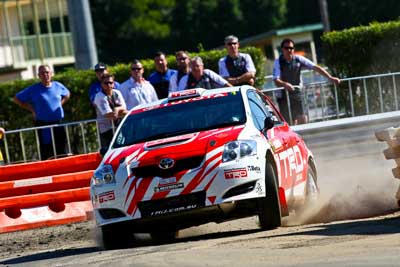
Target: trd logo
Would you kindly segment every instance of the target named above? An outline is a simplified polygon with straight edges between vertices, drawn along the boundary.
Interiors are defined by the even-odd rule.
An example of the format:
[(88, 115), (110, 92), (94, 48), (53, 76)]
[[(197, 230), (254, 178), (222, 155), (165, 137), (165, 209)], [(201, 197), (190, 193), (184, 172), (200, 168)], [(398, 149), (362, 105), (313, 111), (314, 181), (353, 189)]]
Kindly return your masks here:
[(224, 171), (225, 179), (232, 179), (239, 178), (243, 178), (249, 176), (247, 175), (247, 171), (244, 167), (243, 169), (236, 169)]
[(98, 196), (99, 202), (99, 203), (103, 203), (108, 201), (115, 200), (115, 196), (114, 191), (110, 191), (103, 193)]

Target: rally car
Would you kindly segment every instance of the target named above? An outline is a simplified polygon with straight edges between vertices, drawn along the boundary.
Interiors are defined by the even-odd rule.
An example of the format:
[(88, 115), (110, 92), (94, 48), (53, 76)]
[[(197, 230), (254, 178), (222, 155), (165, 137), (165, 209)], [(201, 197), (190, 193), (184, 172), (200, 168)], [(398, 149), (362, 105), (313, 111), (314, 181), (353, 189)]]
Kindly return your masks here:
[(107, 151), (92, 178), (90, 191), (96, 221), (102, 232), (104, 247), (109, 248), (121, 245), (133, 238), (133, 233), (150, 233), (154, 239), (169, 240), (181, 229), (210, 222), (221, 222), (232, 219), (258, 215), (261, 229), (272, 229), (280, 226), (282, 217), (288, 215), (293, 207), (300, 207), (317, 196), (318, 192), (316, 168), (312, 154), (306, 146), (301, 137), (290, 128), (269, 98), (260, 91), (250, 86), (241, 86), (211, 90), (194, 89), (170, 93), (168, 98), (132, 109), (119, 126)]

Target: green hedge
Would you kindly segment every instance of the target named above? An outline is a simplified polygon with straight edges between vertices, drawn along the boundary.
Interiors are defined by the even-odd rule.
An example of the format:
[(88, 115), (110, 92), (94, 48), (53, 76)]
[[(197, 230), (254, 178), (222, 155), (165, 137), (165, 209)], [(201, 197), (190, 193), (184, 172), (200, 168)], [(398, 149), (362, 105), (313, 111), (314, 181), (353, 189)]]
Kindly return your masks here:
[(326, 63), (334, 73), (343, 77), (349, 77), (360, 76), (379, 73), (386, 73), (400, 70), (400, 61), (397, 59), (400, 54), (400, 21), (393, 21), (384, 23), (372, 23), (368, 26), (355, 27), (341, 31), (335, 31), (327, 33), (322, 36), (323, 46), (325, 52), (324, 55)]
[[(338, 32), (330, 32), (323, 35), (322, 38), (326, 62), (331, 71), (342, 78), (350, 77), (365, 76), (375, 74), (382, 74), (400, 71), (400, 62), (398, 58), (400, 54), (400, 21), (394, 21), (383, 23), (372, 23), (368, 26), (355, 27)], [(340, 112), (351, 114), (350, 99), (353, 99), (355, 115), (365, 115), (367, 108), (365, 105), (365, 98), (368, 97), (368, 104), (369, 114), (377, 113), (396, 110), (396, 105), (392, 104), (396, 96), (396, 89), (393, 85), (393, 78), (389, 76), (379, 80), (375, 79), (368, 79), (364, 81), (358, 80), (354, 80), (343, 83), (339, 87), (338, 94), (339, 106), (344, 107)], [(381, 87), (383, 91), (383, 96), (380, 100), (379, 92)], [(351, 97), (349, 91), (349, 85), (353, 88)], [(397, 77), (396, 84), (400, 82)], [(382, 101), (383, 107), (380, 106)]]
[[(65, 104), (65, 121), (69, 122), (95, 118), (94, 112), (89, 104), (88, 91), (90, 84), (97, 80), (93, 70), (87, 70), (79, 71), (70, 69), (62, 73), (57, 74), (53, 79), (62, 83), (71, 91), (71, 99)], [(18, 80), (0, 84), (0, 102), (3, 103), (0, 114), (0, 120), (6, 123), (5, 127), (9, 130), (30, 127), (33, 125), (31, 114), (28, 111), (24, 110), (13, 103), (12, 98), (17, 92), (39, 80)], [(257, 86), (261, 86), (264, 82), (265, 70), (265, 59), (260, 49), (252, 47), (241, 48), (241, 52), (249, 53), (252, 57), (257, 70)], [(214, 50), (210, 51), (203, 51), (199, 53), (190, 53), (191, 56), (201, 56), (204, 62), (205, 67), (218, 72), (218, 59), (226, 55), (225, 50)], [(122, 82), (128, 79), (130, 75), (130, 64), (118, 64), (109, 68), (110, 72), (114, 74), (117, 81)], [(146, 59), (141, 61), (145, 69), (144, 77), (147, 77), (154, 69), (153, 59)], [(176, 68), (176, 63), (174, 55), (169, 55), (167, 58), (170, 68)]]

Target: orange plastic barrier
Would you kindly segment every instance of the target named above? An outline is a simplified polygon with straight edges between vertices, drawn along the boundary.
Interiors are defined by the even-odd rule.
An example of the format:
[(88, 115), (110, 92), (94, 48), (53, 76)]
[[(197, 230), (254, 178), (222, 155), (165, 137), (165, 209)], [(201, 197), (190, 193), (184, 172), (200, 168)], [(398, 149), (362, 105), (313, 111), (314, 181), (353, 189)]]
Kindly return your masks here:
[(83, 171), (96, 169), (102, 159), (99, 153), (91, 153), (87, 154), (73, 156), (57, 159), (26, 163), (9, 165), (4, 166), (0, 166), (0, 182), (17, 180), (30, 178), (41, 177), (45, 177), (51, 175), (57, 175), (61, 174), (78, 172)]
[(66, 203), (64, 211), (53, 211), (49, 206), (45, 206), (27, 209), (22, 209), (19, 218), (13, 218), (7, 215), (4, 211), (0, 212), (0, 233), (24, 230), (40, 227), (44, 227), (77, 222), (88, 220), (92, 217), (92, 205), (90, 201), (82, 201), (80, 202)]
[(88, 187), (90, 184), (90, 179), (93, 174), (93, 170), (84, 171), (75, 173), (71, 173), (53, 176), (42, 177), (38, 178), (33, 178), (21, 180), (14, 181), (0, 182), (0, 198), (24, 195), (41, 193), (51, 191), (56, 191), (66, 189), (70, 189), (84, 187)]
[(0, 166), (0, 233), (12, 231), (23, 230), (38, 227), (77, 222), (90, 219), (92, 212), (92, 208), (89, 191), (90, 179), (101, 160), (101, 156), (97, 153), (81, 155), (63, 158), (29, 163)]

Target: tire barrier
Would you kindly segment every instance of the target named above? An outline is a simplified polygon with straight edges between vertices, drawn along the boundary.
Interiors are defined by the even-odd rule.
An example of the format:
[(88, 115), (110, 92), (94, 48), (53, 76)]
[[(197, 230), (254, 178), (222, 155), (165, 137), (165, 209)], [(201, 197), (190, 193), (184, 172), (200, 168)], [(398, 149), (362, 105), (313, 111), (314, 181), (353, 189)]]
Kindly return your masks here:
[(29, 163), (0, 166), (0, 233), (23, 230), (40, 227), (71, 223), (87, 220), (92, 217), (92, 205), (90, 200), (89, 187), (93, 171), (101, 161), (101, 156), (97, 153), (88, 154)]
[[(390, 127), (383, 130), (375, 132), (375, 135), (378, 141), (386, 141), (389, 147), (383, 151), (383, 153), (386, 159), (394, 159), (397, 165), (397, 167), (393, 168), (392, 171), (394, 177), (398, 179), (400, 179), (400, 128), (399, 128)], [(399, 187), (396, 194), (397, 203), (400, 208), (400, 185)]]

